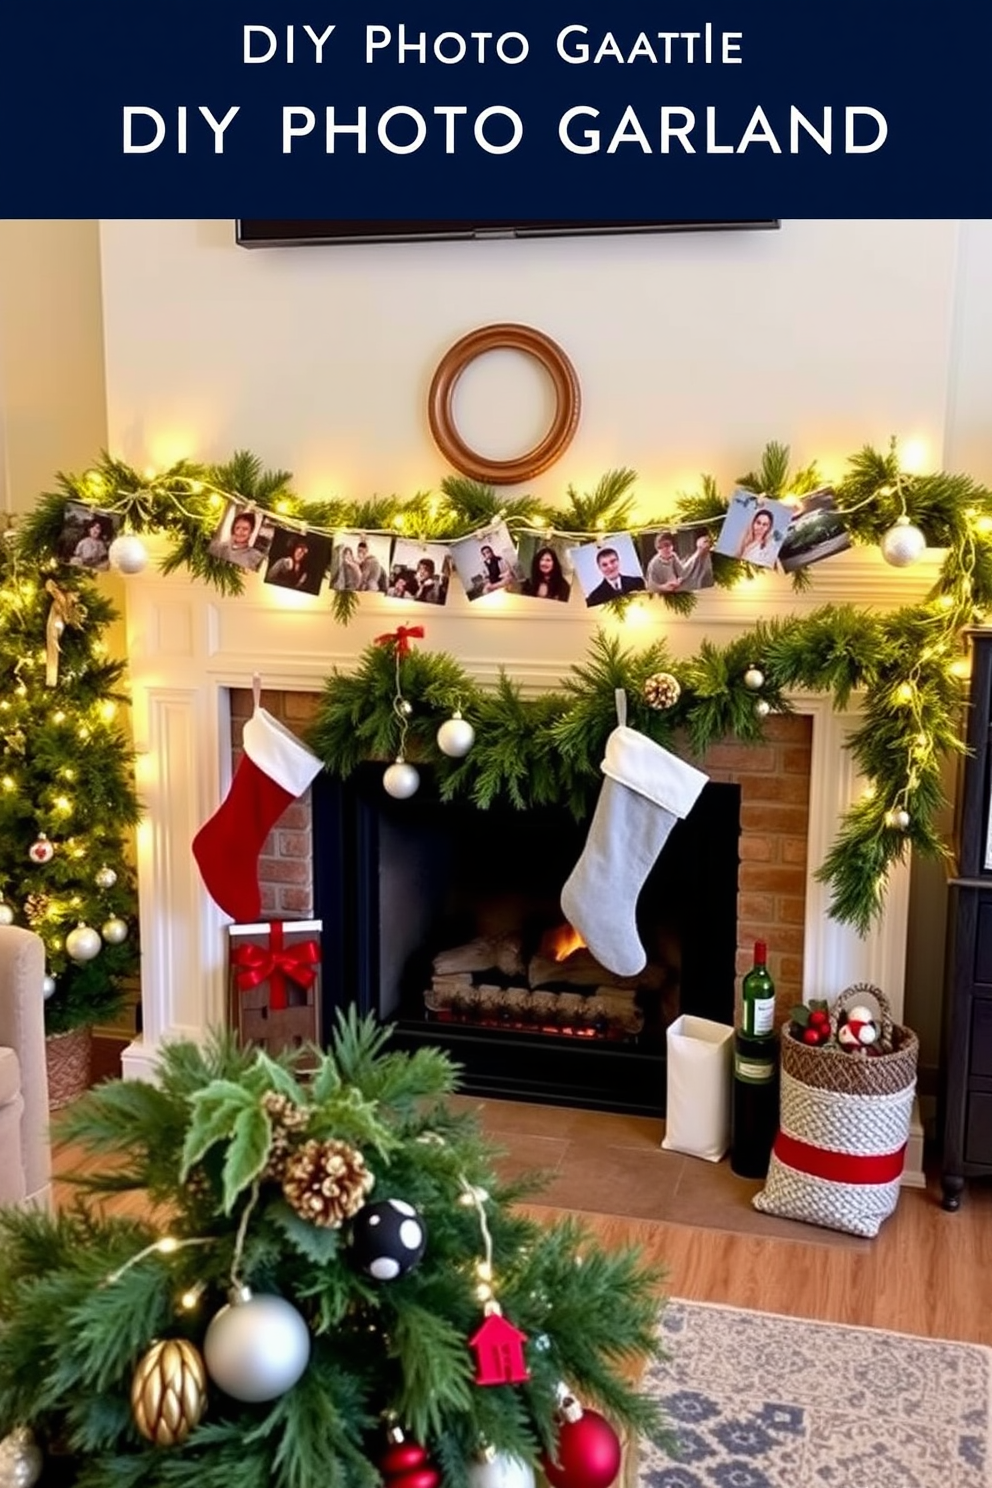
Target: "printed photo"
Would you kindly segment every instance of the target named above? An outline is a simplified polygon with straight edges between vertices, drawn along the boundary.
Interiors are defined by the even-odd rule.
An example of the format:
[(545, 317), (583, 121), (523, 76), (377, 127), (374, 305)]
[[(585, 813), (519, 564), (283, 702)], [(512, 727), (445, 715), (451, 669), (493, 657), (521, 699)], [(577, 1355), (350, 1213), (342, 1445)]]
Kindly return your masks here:
[(502, 590), (518, 593), (523, 576), (516, 548), (505, 523), (500, 522), (485, 531), (474, 533), (471, 537), (452, 543), (451, 550), (454, 565), (469, 600), (476, 600), (487, 594)]
[(399, 537), (394, 543), (386, 593), (389, 597), (412, 599), (422, 603), (444, 605), (447, 599), (451, 569), (451, 556), (446, 545), (434, 543), (420, 543)]
[(272, 537), (267, 568), (264, 577), (265, 583), (313, 595), (319, 594), (331, 557), (331, 540), (329, 536), (307, 532), (294, 531), (276, 526)]
[(770, 568), (774, 566), (794, 511), (785, 503), (760, 495), (738, 489), (733, 493), (714, 551), (755, 565)]
[(71, 502), (66, 505), (64, 524), (58, 540), (58, 553), (62, 561), (74, 566), (100, 571), (109, 569), (109, 549), (121, 522), (120, 515), (99, 510), (78, 502)]
[(647, 591), (654, 594), (693, 591), (713, 587), (712, 539), (705, 528), (684, 526), (658, 529), (641, 534), (639, 544)]
[[(261, 540), (264, 514), (241, 503), (230, 501), (208, 547), (208, 552), (214, 557), (251, 571), (257, 571), (265, 560), (266, 548)], [(269, 521), (267, 536), (270, 542), (274, 528)]]
[(780, 565), (786, 573), (812, 564), (851, 548), (851, 540), (845, 526), (842, 514), (837, 510), (835, 490), (826, 486), (802, 497), (799, 505), (792, 508), (793, 516), (785, 535), (779, 554)]
[(602, 540), (569, 549), (569, 555), (588, 607), (598, 606), (628, 594), (645, 590), (645, 580), (633, 540), (629, 532), (604, 536)]
[(554, 538), (549, 539), (537, 534), (526, 534), (520, 538), (518, 545), (518, 557), (524, 577), (518, 592), (527, 597), (567, 602), (571, 595), (573, 571), (566, 544), (562, 540)]
[(370, 534), (354, 531), (343, 531), (335, 535), (331, 564), (331, 587), (338, 591), (351, 590), (362, 592), (386, 593), (388, 584), (392, 540), (389, 536)]

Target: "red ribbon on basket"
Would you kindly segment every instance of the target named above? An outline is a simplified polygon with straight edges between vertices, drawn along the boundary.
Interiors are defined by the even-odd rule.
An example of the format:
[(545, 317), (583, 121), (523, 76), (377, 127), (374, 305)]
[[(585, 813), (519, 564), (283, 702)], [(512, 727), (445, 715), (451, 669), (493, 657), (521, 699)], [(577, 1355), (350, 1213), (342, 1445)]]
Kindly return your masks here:
[(387, 645), (391, 642), (395, 644), (396, 655), (401, 658), (407, 655), (410, 649), (410, 639), (419, 639), (425, 636), (424, 626), (401, 626), (394, 632), (384, 634), (374, 638), (374, 645)]
[(839, 1183), (854, 1184), (882, 1184), (894, 1182), (901, 1176), (904, 1165), (906, 1143), (894, 1152), (875, 1155), (861, 1155), (845, 1153), (819, 1147), (802, 1141), (780, 1130), (775, 1139), (773, 1150), (775, 1157), (786, 1166), (811, 1176)]
[(271, 983), (270, 1010), (283, 1010), (288, 1006), (285, 980), (287, 976), (301, 987), (307, 988), (315, 981), (316, 969), (320, 962), (320, 947), (318, 942), (313, 940), (302, 941), (288, 947), (284, 945), (284, 922), (275, 921), (270, 923), (270, 944), (268, 948), (255, 944), (248, 944), (237, 947), (232, 954), (232, 963), (237, 972), (236, 979), (238, 990), (243, 991), (256, 987), (267, 980)]

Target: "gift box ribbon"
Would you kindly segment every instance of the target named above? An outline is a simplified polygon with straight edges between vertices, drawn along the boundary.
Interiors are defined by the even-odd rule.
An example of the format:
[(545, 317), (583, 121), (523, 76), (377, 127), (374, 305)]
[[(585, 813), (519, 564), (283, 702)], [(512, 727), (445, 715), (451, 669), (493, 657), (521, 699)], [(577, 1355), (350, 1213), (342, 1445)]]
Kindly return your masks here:
[(283, 923), (277, 921), (270, 924), (270, 943), (268, 947), (250, 943), (236, 948), (232, 954), (232, 963), (236, 969), (236, 980), (239, 991), (246, 991), (266, 981), (270, 983), (270, 1009), (275, 1011), (287, 1008), (286, 976), (301, 987), (307, 988), (314, 982), (320, 959), (320, 947), (318, 941), (306, 940), (285, 947)]

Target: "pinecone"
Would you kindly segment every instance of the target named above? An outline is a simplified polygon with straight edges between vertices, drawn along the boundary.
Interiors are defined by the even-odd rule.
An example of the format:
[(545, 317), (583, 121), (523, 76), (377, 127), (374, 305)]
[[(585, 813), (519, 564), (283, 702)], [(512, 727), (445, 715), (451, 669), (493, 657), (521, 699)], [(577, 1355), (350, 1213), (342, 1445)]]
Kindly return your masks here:
[(675, 705), (681, 694), (680, 684), (674, 676), (666, 672), (659, 672), (648, 677), (643, 685), (643, 695), (647, 705), (656, 710), (665, 710)]
[(332, 1138), (324, 1141), (310, 1139), (285, 1163), (283, 1174), (283, 1192), (291, 1207), (305, 1219), (317, 1226), (337, 1228), (361, 1209), (374, 1183), (374, 1176), (367, 1170), (362, 1154), (343, 1141)]
[(311, 1113), (308, 1109), (295, 1105), (289, 1097), (276, 1091), (267, 1091), (262, 1098), (262, 1105), (269, 1117), (272, 1129), (272, 1137), (269, 1158), (262, 1177), (282, 1179), (289, 1158), (296, 1148), (298, 1135), (304, 1131), (309, 1122)]
[(24, 901), (24, 911), (30, 923), (34, 924), (38, 920), (43, 918), (50, 904), (50, 897), (42, 893), (30, 893)]

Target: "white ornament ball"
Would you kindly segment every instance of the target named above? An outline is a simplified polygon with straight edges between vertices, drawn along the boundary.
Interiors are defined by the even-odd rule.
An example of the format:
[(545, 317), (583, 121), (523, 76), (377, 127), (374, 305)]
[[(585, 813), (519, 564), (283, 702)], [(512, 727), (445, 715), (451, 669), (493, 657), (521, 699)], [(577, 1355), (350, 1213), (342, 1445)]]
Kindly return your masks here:
[(869, 1022), (860, 1026), (857, 1032), (858, 1041), (863, 1045), (870, 1045), (877, 1041), (878, 1035), (878, 1031), (874, 1023)]
[(288, 1391), (304, 1373), (310, 1358), (311, 1338), (305, 1320), (289, 1302), (278, 1295), (247, 1295), (223, 1307), (210, 1322), (204, 1338), (203, 1353), (208, 1373), (218, 1387), (235, 1400), (253, 1403), (273, 1400)]
[(746, 687), (752, 690), (757, 691), (764, 685), (765, 677), (762, 671), (755, 667), (750, 667), (744, 674), (743, 680)]
[(901, 517), (883, 536), (881, 542), (882, 555), (886, 562), (895, 567), (909, 566), (920, 558), (927, 546), (926, 537), (920, 529), (911, 523), (907, 517)]
[(465, 720), (457, 710), (451, 718), (442, 723), (438, 729), (436, 738), (439, 749), (448, 757), (461, 758), (468, 754), (475, 740), (475, 731), (471, 723)]
[(0, 900), (0, 925), (8, 926), (12, 924), (14, 920), (14, 912), (10, 905), (4, 901)]
[(867, 1006), (859, 1005), (849, 1011), (847, 1016), (850, 1022), (865, 1023), (869, 1023), (874, 1021), (874, 1014)]
[(397, 799), (407, 799), (413, 796), (419, 787), (420, 780), (418, 772), (414, 766), (399, 758), (384, 771), (383, 786), (387, 793)]
[(771, 713), (771, 704), (765, 699), (757, 699), (754, 705), (754, 713), (760, 718), (765, 718)]
[(147, 565), (149, 556), (144, 543), (140, 538), (132, 534), (122, 534), (113, 540), (108, 551), (108, 560), (112, 568), (126, 575), (132, 575), (141, 572)]
[(46, 1001), (56, 992), (56, 981), (55, 977), (49, 974), (44, 975), (42, 985), (43, 996)]
[(117, 875), (116, 871), (104, 864), (96, 873), (94, 877), (94, 881), (97, 887), (104, 890), (111, 888), (117, 883)]
[(30, 1429), (26, 1427), (16, 1427), (0, 1441), (0, 1488), (33, 1488), (40, 1478), (43, 1466), (43, 1455), (36, 1443)]
[(39, 833), (38, 838), (31, 845), (28, 850), (28, 855), (31, 861), (37, 864), (47, 864), (53, 858), (55, 850), (54, 846), (44, 833)]
[(903, 808), (896, 808), (886, 813), (886, 824), (891, 827), (899, 830), (904, 831), (909, 827), (911, 819), (909, 813)]
[(117, 945), (122, 943), (128, 936), (128, 926), (125, 920), (118, 917), (112, 917), (105, 922), (101, 928), (102, 939), (108, 944)]
[(468, 1467), (468, 1488), (534, 1488), (536, 1479), (533, 1468), (521, 1459), (504, 1454), (499, 1453), (490, 1458), (484, 1458)]
[(102, 947), (101, 937), (96, 930), (82, 922), (66, 936), (65, 947), (66, 951), (73, 960), (85, 962), (93, 959), (100, 951)]

